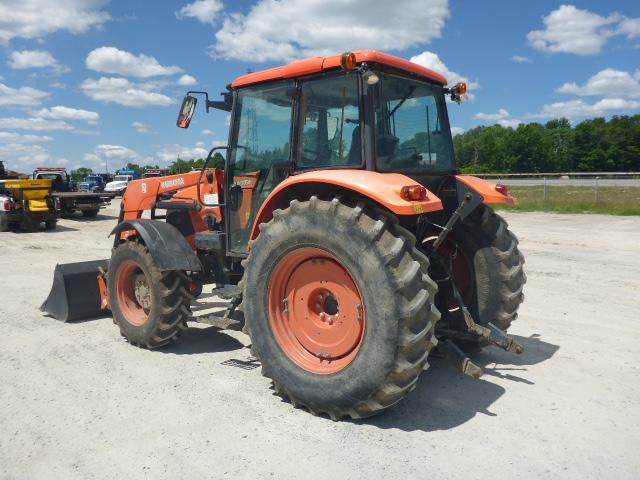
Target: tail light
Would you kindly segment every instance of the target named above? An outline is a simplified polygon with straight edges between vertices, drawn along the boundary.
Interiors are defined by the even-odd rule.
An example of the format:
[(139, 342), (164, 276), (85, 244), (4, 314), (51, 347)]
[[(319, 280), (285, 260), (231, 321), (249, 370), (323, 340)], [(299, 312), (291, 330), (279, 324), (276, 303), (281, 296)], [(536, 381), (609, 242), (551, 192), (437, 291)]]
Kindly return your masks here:
[(497, 183), (495, 186), (495, 190), (500, 193), (506, 196), (507, 194), (508, 196), (508, 189), (507, 185), (501, 183)]
[(401, 192), (401, 197), (408, 201), (419, 201), (427, 199), (427, 189), (421, 185), (411, 185), (402, 187)]
[(3, 209), (4, 211), (8, 211), (12, 210), (12, 203), (10, 199), (5, 199), (3, 203)]
[(61, 210), (61, 203), (60, 198), (56, 197), (54, 201), (54, 204), (55, 210)]

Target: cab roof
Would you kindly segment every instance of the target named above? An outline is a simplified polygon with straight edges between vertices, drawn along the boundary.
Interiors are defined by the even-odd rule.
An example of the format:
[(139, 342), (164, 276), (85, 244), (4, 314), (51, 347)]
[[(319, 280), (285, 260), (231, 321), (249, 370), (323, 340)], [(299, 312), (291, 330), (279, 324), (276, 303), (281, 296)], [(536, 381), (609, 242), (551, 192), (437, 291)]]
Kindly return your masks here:
[[(244, 75), (237, 78), (231, 84), (232, 88), (236, 88), (281, 79), (287, 79), (316, 74), (325, 71), (340, 68), (340, 62), (342, 54), (325, 57), (317, 56), (293, 62), (286, 65)], [(368, 62), (386, 65), (427, 79), (444, 85), (448, 82), (443, 75), (402, 58), (373, 50), (363, 50), (354, 52), (357, 63)]]

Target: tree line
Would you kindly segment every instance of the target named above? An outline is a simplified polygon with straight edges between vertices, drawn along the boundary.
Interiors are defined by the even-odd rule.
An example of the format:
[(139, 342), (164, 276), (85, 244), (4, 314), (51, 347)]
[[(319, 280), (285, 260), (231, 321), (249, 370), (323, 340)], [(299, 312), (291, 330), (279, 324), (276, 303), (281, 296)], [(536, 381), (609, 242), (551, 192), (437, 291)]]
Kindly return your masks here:
[[(454, 145), (458, 167), (464, 172), (470, 173), (605, 172), (640, 171), (640, 113), (632, 116), (614, 116), (610, 119), (598, 118), (586, 120), (574, 126), (566, 119), (556, 119), (543, 124), (537, 123), (521, 124), (516, 128), (503, 127), (499, 125), (476, 127), (454, 137)], [(202, 168), (205, 160), (201, 158), (186, 160), (178, 158), (168, 166), (171, 174), (184, 173)], [(94, 172), (89, 168), (82, 167), (71, 172), (74, 179), (79, 180)], [(216, 152), (210, 165), (215, 168), (224, 168), (224, 157)], [(153, 165), (141, 166), (130, 162), (124, 169), (159, 168)]]
[(640, 113), (632, 116), (614, 116), (609, 120), (598, 118), (586, 120), (574, 126), (566, 119), (553, 120), (543, 124), (537, 123), (521, 124), (516, 128), (503, 127), (499, 125), (476, 127), (454, 137), (454, 144), (458, 166), (465, 172), (474, 173), (596, 172), (640, 171)]

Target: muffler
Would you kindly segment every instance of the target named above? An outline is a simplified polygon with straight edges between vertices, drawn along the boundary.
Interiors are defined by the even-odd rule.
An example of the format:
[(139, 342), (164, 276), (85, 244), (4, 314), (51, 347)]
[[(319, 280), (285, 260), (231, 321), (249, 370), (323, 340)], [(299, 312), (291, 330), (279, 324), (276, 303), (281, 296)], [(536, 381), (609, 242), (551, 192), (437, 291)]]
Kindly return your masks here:
[(92, 261), (64, 264), (56, 264), (53, 283), (50, 293), (40, 309), (58, 320), (65, 322), (101, 316), (105, 313), (101, 306), (101, 298), (98, 277), (101, 273), (107, 270), (109, 260), (96, 260)]

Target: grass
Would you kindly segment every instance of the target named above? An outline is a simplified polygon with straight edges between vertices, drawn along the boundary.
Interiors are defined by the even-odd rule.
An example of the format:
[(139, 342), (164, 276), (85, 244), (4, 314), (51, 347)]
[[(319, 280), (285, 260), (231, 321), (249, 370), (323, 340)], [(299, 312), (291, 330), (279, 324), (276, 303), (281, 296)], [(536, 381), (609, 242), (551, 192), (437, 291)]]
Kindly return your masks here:
[(545, 195), (544, 186), (510, 186), (508, 191), (518, 199), (518, 206), (498, 206), (498, 208), (514, 211), (539, 211), (563, 213), (594, 213), (618, 215), (640, 215), (640, 187), (598, 187), (596, 196), (596, 187), (588, 186), (547, 186)]

